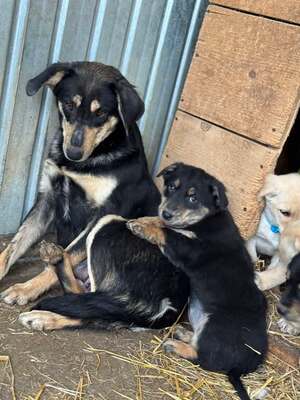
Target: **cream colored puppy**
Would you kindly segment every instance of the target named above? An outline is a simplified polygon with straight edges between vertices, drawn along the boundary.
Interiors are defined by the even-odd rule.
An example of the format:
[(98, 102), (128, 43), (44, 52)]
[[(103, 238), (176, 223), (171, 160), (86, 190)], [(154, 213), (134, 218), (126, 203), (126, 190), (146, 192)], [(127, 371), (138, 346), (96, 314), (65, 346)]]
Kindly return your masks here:
[(271, 262), (267, 270), (262, 272), (258, 272), (256, 282), (258, 286), (261, 290), (267, 290), (279, 285), (286, 281), (287, 266), (294, 255), (300, 252), (300, 175), (296, 173), (276, 176), (272, 174), (267, 176), (264, 186), (257, 197), (265, 200), (265, 207), (262, 213), (260, 222), (255, 236), (248, 240), (246, 245), (251, 257), (255, 263), (258, 258), (258, 253), (272, 257)]

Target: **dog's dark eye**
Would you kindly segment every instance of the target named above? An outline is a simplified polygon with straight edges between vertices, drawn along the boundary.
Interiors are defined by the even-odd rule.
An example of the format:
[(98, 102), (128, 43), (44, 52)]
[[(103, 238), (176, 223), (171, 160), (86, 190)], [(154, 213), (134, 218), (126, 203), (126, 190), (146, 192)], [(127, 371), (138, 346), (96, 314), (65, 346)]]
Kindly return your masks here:
[(287, 217), (290, 217), (291, 213), (289, 211), (281, 210), (280, 209), (281, 214)]
[(167, 190), (170, 192), (174, 192), (176, 189), (176, 187), (174, 183), (171, 183), (167, 185)]
[(196, 203), (198, 200), (196, 195), (194, 194), (189, 196), (188, 197), (189, 202), (194, 203)]
[(68, 102), (64, 103), (64, 108), (65, 110), (70, 112), (71, 111), (74, 109), (75, 105), (74, 103), (70, 101), (71, 102)]

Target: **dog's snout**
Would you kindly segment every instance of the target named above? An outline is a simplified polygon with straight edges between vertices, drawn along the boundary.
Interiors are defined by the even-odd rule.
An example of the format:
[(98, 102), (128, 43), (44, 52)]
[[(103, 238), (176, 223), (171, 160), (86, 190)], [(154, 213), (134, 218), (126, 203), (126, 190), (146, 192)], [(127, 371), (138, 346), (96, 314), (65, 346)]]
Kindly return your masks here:
[(77, 147), (81, 147), (83, 143), (84, 132), (83, 128), (77, 128), (74, 132), (71, 139), (71, 145)]
[(168, 221), (172, 219), (173, 215), (173, 214), (168, 211), (164, 210), (162, 213), (162, 217), (166, 220)]

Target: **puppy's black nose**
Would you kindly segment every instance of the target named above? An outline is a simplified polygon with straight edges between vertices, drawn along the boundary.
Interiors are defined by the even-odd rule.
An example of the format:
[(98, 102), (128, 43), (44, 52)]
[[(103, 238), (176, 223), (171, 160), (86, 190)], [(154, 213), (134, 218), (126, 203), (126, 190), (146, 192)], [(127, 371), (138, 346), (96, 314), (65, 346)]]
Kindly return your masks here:
[(169, 212), (165, 210), (162, 212), (162, 216), (165, 220), (169, 221), (168, 220), (172, 219), (173, 215)]
[(79, 129), (76, 129), (71, 138), (71, 145), (77, 147), (81, 147), (83, 143), (84, 131), (82, 128), (77, 128)]
[(83, 153), (79, 147), (68, 147), (66, 151), (66, 155), (70, 160), (77, 161), (81, 159), (83, 154)]

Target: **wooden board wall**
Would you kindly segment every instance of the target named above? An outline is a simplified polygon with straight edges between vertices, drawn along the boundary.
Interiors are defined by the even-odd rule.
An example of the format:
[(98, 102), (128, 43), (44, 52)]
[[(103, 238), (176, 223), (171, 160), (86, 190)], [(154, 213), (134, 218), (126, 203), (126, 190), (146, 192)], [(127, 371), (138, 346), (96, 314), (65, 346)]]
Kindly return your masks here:
[(296, 23), (300, 23), (300, 4), (299, 0), (214, 0), (210, 3), (226, 6), (245, 11), (278, 19)]
[(273, 172), (284, 143), (287, 138), (299, 108), (300, 82), (300, 27), (218, 6), (209, 6), (202, 27), (177, 113), (162, 160), (162, 168), (176, 160), (202, 167), (223, 181), (227, 187), (232, 213), (246, 239), (255, 232), (262, 205), (258, 203), (257, 196), (267, 173)]
[(249, 140), (209, 123), (180, 111), (176, 115), (174, 123), (167, 147), (162, 160), (162, 168), (179, 160), (205, 169), (222, 181), (228, 189), (230, 208), (244, 236), (255, 231), (256, 225), (259, 218), (259, 209), (257, 205), (257, 193), (261, 187), (266, 175), (274, 166), (279, 152), (273, 149), (259, 145)]
[(180, 109), (262, 143), (266, 143), (275, 147), (280, 147), (290, 129), (291, 123), (294, 117), (295, 103), (299, 101), (300, 64), (300, 27), (285, 24), (270, 20), (211, 5), (208, 9), (200, 34), (192, 64), (187, 78), (180, 105)]

